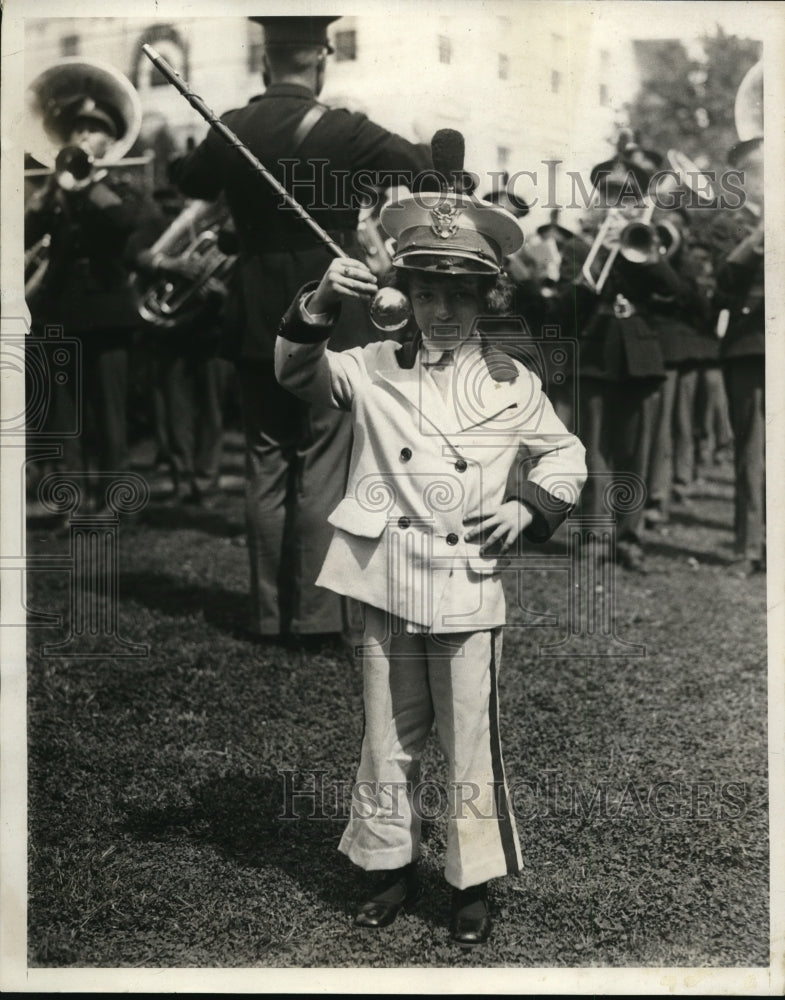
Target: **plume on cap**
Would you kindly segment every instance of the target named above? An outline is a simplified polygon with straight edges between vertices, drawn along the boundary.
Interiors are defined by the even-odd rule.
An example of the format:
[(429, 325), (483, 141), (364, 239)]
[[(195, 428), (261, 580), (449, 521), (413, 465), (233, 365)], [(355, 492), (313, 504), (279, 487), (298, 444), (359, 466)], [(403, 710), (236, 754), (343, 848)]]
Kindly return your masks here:
[(471, 198), (473, 178), (463, 169), (465, 147), (463, 136), (454, 129), (442, 129), (434, 134), (431, 145), (432, 159), (435, 170), (444, 182), (442, 192), (424, 192), (383, 207), (380, 216), (381, 226), (397, 242), (392, 264), (397, 267), (448, 274), (499, 274), (505, 258), (519, 249), (523, 242), (523, 235), (514, 216), (498, 206)]
[(464, 137), (459, 131), (448, 128), (437, 130), (431, 141), (431, 152), (434, 169), (443, 179), (446, 186), (446, 190), (461, 193), (469, 193), (474, 189), (474, 184), (470, 174), (464, 171), (465, 145)]

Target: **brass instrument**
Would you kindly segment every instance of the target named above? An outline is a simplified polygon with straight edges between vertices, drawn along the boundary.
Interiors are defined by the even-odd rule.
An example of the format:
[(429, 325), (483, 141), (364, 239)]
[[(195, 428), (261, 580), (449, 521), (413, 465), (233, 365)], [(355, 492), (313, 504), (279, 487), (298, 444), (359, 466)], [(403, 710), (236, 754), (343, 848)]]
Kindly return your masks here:
[(67, 112), (79, 98), (89, 98), (98, 103), (111, 106), (116, 112), (122, 130), (101, 164), (117, 162), (131, 149), (140, 131), (142, 119), (141, 103), (137, 92), (129, 80), (113, 66), (97, 60), (86, 60), (80, 57), (66, 57), (45, 69), (32, 79), (26, 89), (25, 151), (45, 166), (54, 167), (59, 153), (68, 145), (72, 122)]
[[(102, 179), (106, 173), (106, 167), (121, 160), (134, 144), (141, 128), (142, 114), (139, 96), (130, 81), (111, 65), (78, 57), (66, 57), (42, 71), (31, 80), (26, 89), (25, 151), (44, 166), (52, 169), (58, 186), (69, 191), (82, 190)], [(68, 111), (79, 101), (86, 98), (109, 106), (115, 111), (120, 132), (103, 160), (97, 161), (80, 146), (69, 143), (72, 121)], [(48, 252), (52, 237), (47, 234), (25, 253), (25, 294), (28, 298), (41, 286), (48, 266)]]
[[(601, 293), (618, 255), (635, 264), (652, 263), (659, 259), (671, 257), (678, 248), (676, 228), (669, 223), (652, 226), (651, 221), (657, 205), (648, 194), (642, 207), (609, 210), (595, 237), (582, 268), (582, 277), (589, 288), (597, 294)], [(714, 189), (710, 179), (687, 156), (672, 148), (666, 155), (671, 171), (662, 175), (662, 182), (657, 188), (657, 195), (671, 194), (679, 189), (690, 188), (701, 201), (714, 201)], [(598, 257), (604, 250), (606, 255), (598, 277), (594, 276), (593, 267)]]
[(57, 155), (54, 172), (58, 185), (65, 190), (72, 191), (82, 190), (99, 181), (107, 174), (107, 169), (97, 169), (94, 157), (79, 145), (69, 145), (62, 148)]
[(138, 272), (133, 277), (132, 284), (137, 297), (137, 309), (142, 319), (153, 327), (169, 331), (183, 327), (198, 317), (210, 295), (225, 296), (227, 290), (226, 283), (235, 261), (235, 256), (223, 252), (219, 246), (219, 230), (228, 219), (228, 211), (221, 203), (193, 200), (185, 207), (149, 250), (154, 267), (158, 256), (179, 259), (188, 263), (188, 273), (178, 273), (174, 268), (165, 273), (155, 272), (150, 283), (145, 283), (144, 275)]
[(734, 122), (740, 141), (745, 141), (763, 136), (763, 64), (762, 60), (751, 67), (742, 80), (737, 90), (734, 105)]
[(654, 225), (642, 222), (630, 222), (621, 233), (619, 253), (631, 263), (642, 264), (650, 264), (660, 260), (670, 260), (678, 251), (682, 242), (681, 231), (672, 223), (666, 220)]
[[(735, 156), (745, 144), (762, 139), (764, 134), (763, 109), (763, 63), (761, 59), (748, 70), (738, 87), (734, 103), (734, 121), (739, 141), (729, 152), (729, 160), (733, 165)], [(754, 218), (756, 223), (762, 226), (763, 220), (763, 208), (762, 197), (758, 200), (749, 197), (750, 193), (762, 196), (762, 176), (759, 178), (761, 190), (746, 188), (747, 196), (745, 207)]]
[(42, 285), (48, 269), (49, 259), (49, 249), (51, 242), (51, 234), (46, 233), (34, 244), (29, 248), (25, 250), (24, 261), (25, 296), (28, 300), (32, 298)]
[(393, 247), (394, 241), (386, 236), (380, 222), (378, 210), (374, 207), (360, 209), (357, 227), (357, 236), (365, 257), (365, 262), (371, 271), (379, 278), (388, 273), (392, 265)]

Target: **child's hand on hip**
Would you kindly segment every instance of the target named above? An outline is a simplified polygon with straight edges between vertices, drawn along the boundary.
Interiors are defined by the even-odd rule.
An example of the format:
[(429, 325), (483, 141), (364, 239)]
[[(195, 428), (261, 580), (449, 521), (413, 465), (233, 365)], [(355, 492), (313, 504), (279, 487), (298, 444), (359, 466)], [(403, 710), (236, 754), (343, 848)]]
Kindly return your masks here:
[(517, 500), (511, 500), (501, 504), (495, 513), (484, 518), (471, 528), (464, 536), (466, 541), (470, 541), (481, 535), (486, 536), (480, 549), (480, 554), (484, 554), (497, 543), (501, 543), (499, 547), (499, 552), (505, 552), (513, 543), (520, 533), (526, 529), (533, 521), (533, 513), (527, 505)]
[(326, 313), (343, 298), (367, 299), (374, 295), (377, 290), (377, 278), (362, 261), (347, 257), (334, 259), (330, 264), (314, 294), (307, 305), (311, 313)]

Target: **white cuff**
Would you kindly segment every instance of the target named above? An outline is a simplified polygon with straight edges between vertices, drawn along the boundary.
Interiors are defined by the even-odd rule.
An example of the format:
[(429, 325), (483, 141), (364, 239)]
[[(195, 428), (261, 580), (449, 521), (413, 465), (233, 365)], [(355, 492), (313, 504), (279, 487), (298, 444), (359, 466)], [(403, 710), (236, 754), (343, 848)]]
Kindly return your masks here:
[(307, 305), (315, 293), (315, 291), (311, 291), (305, 295), (300, 299), (299, 308), (300, 316), (303, 321), (310, 325), (318, 325), (325, 326), (330, 325), (331, 317), (331, 313), (313, 313), (308, 310)]

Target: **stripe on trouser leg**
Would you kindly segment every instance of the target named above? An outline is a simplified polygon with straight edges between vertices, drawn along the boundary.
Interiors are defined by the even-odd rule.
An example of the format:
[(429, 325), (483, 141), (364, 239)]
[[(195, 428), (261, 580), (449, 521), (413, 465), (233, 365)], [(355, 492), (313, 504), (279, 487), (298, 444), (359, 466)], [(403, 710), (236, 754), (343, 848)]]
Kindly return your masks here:
[(518, 872), (519, 868), (512, 818), (506, 791), (499, 730), (499, 722), (497, 676), (497, 643), (499, 630), (494, 628), (491, 639), (490, 676), (491, 685), (489, 711), (490, 736), (492, 767), (494, 782), (494, 800), (502, 846), (508, 873)]

